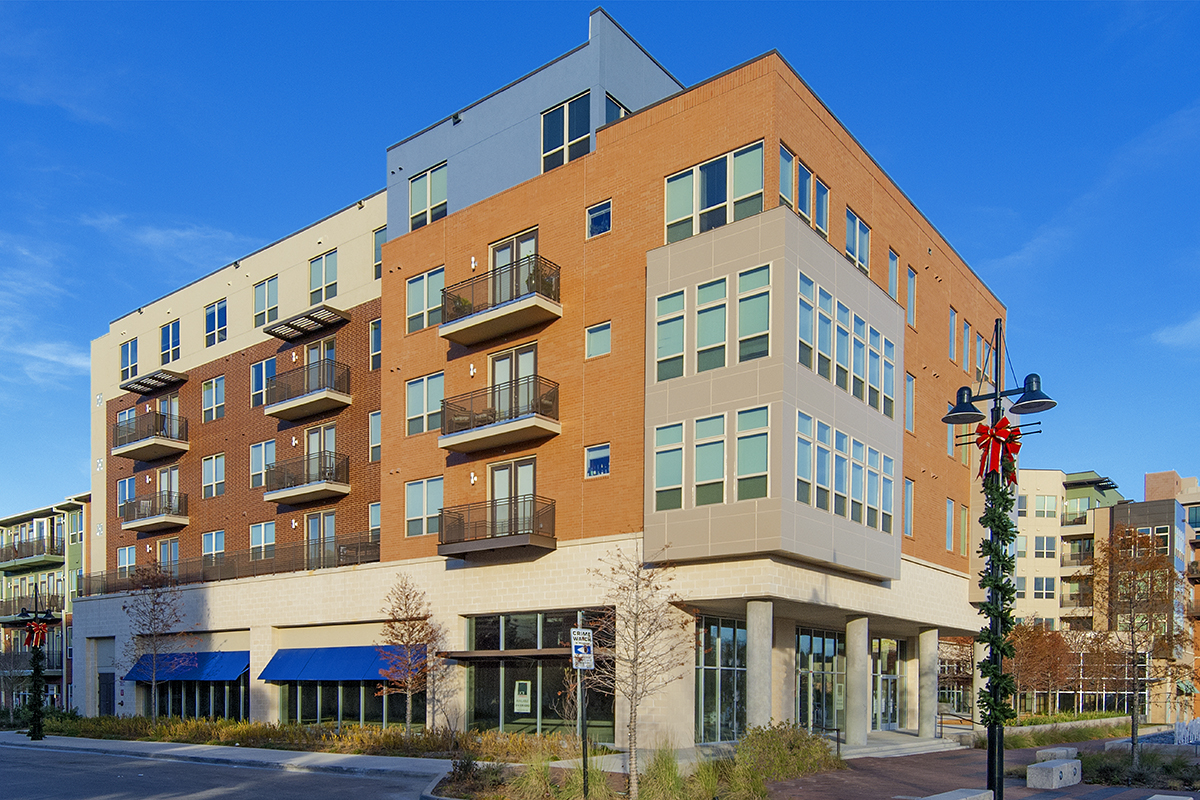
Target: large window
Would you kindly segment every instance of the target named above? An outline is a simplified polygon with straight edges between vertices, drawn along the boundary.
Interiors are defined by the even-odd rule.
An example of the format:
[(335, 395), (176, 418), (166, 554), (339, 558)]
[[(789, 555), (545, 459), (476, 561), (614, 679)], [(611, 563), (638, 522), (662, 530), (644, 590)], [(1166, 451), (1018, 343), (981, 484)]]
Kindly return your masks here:
[(411, 333), (430, 326), (439, 325), (442, 321), (442, 291), (444, 287), (444, 268), (440, 267), (407, 280), (407, 331)]
[(735, 152), (724, 155), (668, 178), (666, 184), (666, 238), (668, 243), (678, 241), (761, 212), (763, 207), (763, 151), (761, 142)]
[(251, 407), (256, 407), (265, 404), (265, 392), (268, 382), (276, 376), (276, 358), (272, 357), (251, 365)]
[(160, 328), (160, 339), (161, 365), (166, 365), (181, 358), (180, 338), (180, 320), (174, 320)]
[(260, 327), (278, 318), (278, 276), (273, 276), (254, 286), (254, 327)]
[(136, 566), (136, 546), (130, 546), (117, 548), (117, 565), (118, 577), (124, 578), (132, 576)]
[(210, 498), (224, 494), (225, 488), (225, 455), (222, 453), (202, 459), (202, 492), (204, 498)]
[(828, 236), (829, 198), (829, 191), (825, 184), (818, 179), (814, 179), (815, 189), (815, 203), (814, 224), (817, 230), (823, 235)]
[(682, 455), (683, 427), (681, 423), (657, 427), (655, 433), (655, 511), (678, 509), (682, 507), (683, 459)]
[(121, 364), (120, 377), (121, 381), (128, 380), (137, 376), (138, 370), (137, 339), (135, 338), (121, 344)]
[(694, 470), (695, 486), (695, 506), (724, 503), (725, 452), (725, 416), (719, 415), (696, 420), (694, 428), (695, 444)]
[(439, 530), (439, 516), (443, 503), (443, 478), (439, 477), (405, 483), (406, 506), (405, 511), (407, 537), (427, 534), (437, 534)]
[(214, 566), (220, 563), (223, 558), (225, 548), (224, 543), (225, 534), (223, 530), (219, 531), (206, 532), (202, 534), (202, 553), (204, 566)]
[(333, 299), (337, 294), (337, 251), (335, 250), (310, 260), (310, 305), (316, 305)]
[(266, 470), (275, 463), (276, 442), (272, 439), (262, 442), (252, 444), (250, 448), (250, 474), (252, 487), (264, 486)]
[(227, 339), (227, 318), (226, 299), (223, 298), (205, 308), (205, 323), (206, 327), (205, 346), (210, 347)]
[(697, 292), (697, 307), (696, 342), (697, 350), (696, 371), (701, 372), (725, 366), (726, 316), (726, 278), (699, 285)]
[(656, 359), (657, 363), (656, 376), (659, 381), (682, 376), (684, 371), (683, 355), (684, 341), (684, 293), (679, 291), (658, 298), (656, 302)]
[(387, 240), (387, 226), (374, 231), (374, 279), (380, 279), (382, 270), (382, 246)]
[(737, 474), (738, 500), (742, 500), (766, 497), (768, 493), (768, 462), (769, 416), (768, 407), (762, 407), (737, 412)]
[(869, 274), (869, 243), (870, 229), (854, 212), (846, 208), (846, 256), (865, 273)]
[(1033, 599), (1055, 599), (1055, 577), (1034, 577), (1034, 584)]
[(793, 182), (794, 176), (793, 172), (794, 158), (793, 154), (781, 145), (780, 150), (779, 175), (780, 204), (795, 209), (794, 187)]
[(444, 389), (444, 376), (442, 372), (430, 375), (407, 382), (407, 434), (411, 435), (441, 429), (441, 407)]
[(225, 411), (225, 380), (223, 375), (202, 383), (202, 406), (203, 422), (207, 423), (224, 417)]
[(275, 547), (275, 521), (260, 523), (250, 525), (250, 538), (251, 560), (260, 560), (273, 558)]
[(416, 230), (429, 223), (445, 217), (447, 212), (447, 165), (444, 163), (410, 179), (410, 230)]
[(1057, 507), (1057, 496), (1053, 495), (1037, 495), (1035, 499), (1036, 504), (1035, 509), (1035, 518), (1054, 518), (1058, 516)]
[(375, 370), (381, 367), (382, 346), (381, 331), (381, 319), (377, 319), (370, 322), (369, 329), (369, 347), (370, 369)]
[(1035, 536), (1034, 558), (1041, 558), (1052, 559), (1056, 558), (1056, 536)]
[(381, 411), (377, 411), (369, 413), (369, 461), (374, 462), (378, 462), (381, 457)]
[(590, 92), (584, 93), (543, 113), (542, 118), (542, 171), (546, 172), (578, 158), (590, 152)]
[(747, 688), (746, 656), (747, 642), (746, 625), (745, 621), (701, 616), (697, 621), (696, 700), (696, 741), (705, 743), (738, 740), (746, 730)]
[(764, 266), (738, 274), (738, 363), (769, 356), (770, 302), (770, 266)]

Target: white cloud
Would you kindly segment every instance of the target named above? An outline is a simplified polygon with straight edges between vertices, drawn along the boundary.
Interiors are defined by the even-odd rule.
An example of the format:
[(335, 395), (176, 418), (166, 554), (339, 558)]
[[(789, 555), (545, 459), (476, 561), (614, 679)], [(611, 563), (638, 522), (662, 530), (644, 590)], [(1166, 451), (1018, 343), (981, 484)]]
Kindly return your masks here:
[(1152, 335), (1154, 341), (1165, 346), (1177, 348), (1195, 348), (1200, 347), (1200, 313), (1198, 313), (1189, 320), (1180, 324), (1163, 327), (1155, 331)]
[(176, 261), (208, 271), (229, 263), (252, 247), (254, 243), (250, 238), (217, 228), (191, 223), (162, 226), (133, 223), (127, 215), (107, 213), (93, 213), (81, 216), (80, 222), (101, 232), (120, 242), (137, 246), (151, 252), (163, 262)]

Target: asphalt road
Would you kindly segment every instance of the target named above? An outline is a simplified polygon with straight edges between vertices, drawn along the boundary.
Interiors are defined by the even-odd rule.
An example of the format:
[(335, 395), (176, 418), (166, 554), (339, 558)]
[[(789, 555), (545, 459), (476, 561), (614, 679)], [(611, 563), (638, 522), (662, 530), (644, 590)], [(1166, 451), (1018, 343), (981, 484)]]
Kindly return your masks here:
[(359, 800), (418, 800), (430, 777), (340, 775), (316, 772), (300, 772), (266, 768), (185, 762), (62, 750), (0, 746), (0, 796), (5, 800), (154, 800), (170, 798), (241, 798), (303, 800), (330, 800), (347, 796)]

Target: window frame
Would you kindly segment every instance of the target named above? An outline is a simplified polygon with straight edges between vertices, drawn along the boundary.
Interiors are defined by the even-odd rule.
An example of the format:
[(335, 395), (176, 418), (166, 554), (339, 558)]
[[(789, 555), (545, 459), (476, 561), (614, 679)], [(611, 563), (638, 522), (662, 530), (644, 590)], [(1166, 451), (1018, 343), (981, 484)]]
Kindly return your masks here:
[[(770, 405), (764, 405), (751, 408), (738, 410), (734, 413), (736, 448), (736, 472), (737, 501), (770, 498)], [(760, 440), (764, 443), (762, 457), (763, 469), (743, 473), (742, 465), (743, 443), (748, 443), (752, 440)], [(749, 415), (761, 412), (765, 412), (766, 422), (761, 426), (742, 428), (743, 419), (749, 424), (754, 421)], [(758, 480), (762, 480), (762, 494), (747, 493), (743, 497), (743, 487), (757, 491)]]
[[(309, 307), (315, 306), (329, 301), (337, 296), (337, 249), (335, 248), (313, 258), (309, 259)], [(319, 269), (319, 283), (314, 283), (318, 278)]]
[(205, 566), (214, 566), (222, 560), (225, 550), (225, 530), (216, 530), (202, 533), (202, 558)]
[[(607, 320), (585, 328), (585, 359), (590, 359), (611, 354), (611, 330), (612, 324), (611, 320)], [(592, 334), (598, 334), (603, 331), (607, 333), (607, 342), (603, 350), (592, 351)]]
[[(678, 290), (658, 296), (655, 300), (655, 373), (656, 383), (683, 376), (685, 372), (684, 353), (687, 339), (686, 322), (687, 303), (685, 290)], [(663, 332), (667, 326), (675, 323), (679, 325), (678, 350), (664, 352)], [(670, 373), (664, 375), (664, 365), (669, 365)], [(674, 372), (674, 362), (678, 362), (678, 373)], [(671, 301), (664, 312), (664, 301)], [(679, 302), (678, 309), (673, 304), (677, 297)]]
[[(771, 327), (771, 264), (761, 266), (739, 272), (737, 276), (737, 306), (738, 326), (737, 330), (738, 352), (738, 363), (770, 357), (771, 351), (770, 331)], [(765, 297), (766, 303), (765, 325), (762, 329), (745, 330), (743, 326), (749, 304)], [(761, 284), (752, 284), (743, 290), (743, 280), (762, 271), (766, 276), (766, 282)], [(760, 352), (752, 348), (757, 340), (765, 340), (766, 347)]]
[(227, 339), (227, 297), (221, 299), (205, 307), (205, 347), (211, 347)]
[[(250, 488), (257, 488), (265, 486), (265, 476), (269, 467), (274, 465), (276, 452), (276, 441), (272, 439), (250, 444)], [(270, 461), (267, 460), (268, 448), (270, 452)], [(260, 463), (256, 464), (256, 450), (258, 454), (257, 459)]]
[(905, 395), (905, 431), (911, 433), (915, 433), (915, 377), (910, 373), (906, 373)]
[(266, 392), (269, 381), (275, 377), (277, 365), (276, 357), (273, 356), (250, 365), (250, 408), (266, 405)]
[(853, 263), (865, 274), (869, 275), (870, 235), (870, 227), (847, 205), (846, 210), (846, 256)]
[(946, 551), (953, 553), (955, 550), (954, 543), (956, 515), (956, 509), (957, 505), (952, 498), (947, 498), (946, 503)]
[(369, 324), (369, 370), (374, 371), (381, 368), (382, 350), (382, 341), (381, 318), (373, 319)]
[[(275, 552), (276, 521), (270, 520), (258, 523), (254, 523), (249, 526), (250, 556), (251, 561), (273, 559)], [(257, 529), (257, 544), (256, 540), (256, 527)]]
[(224, 417), (225, 413), (225, 375), (219, 375), (202, 383), (202, 422), (206, 423), (215, 421)]
[(261, 327), (278, 319), (278, 274), (265, 279), (254, 285), (254, 328)]
[[(728, 278), (722, 277), (698, 285), (696, 290), (695, 325), (695, 360), (697, 374), (726, 366), (727, 362), (726, 348), (728, 337)], [(718, 310), (721, 320), (719, 340), (701, 341), (705, 328), (703, 323), (707, 315), (717, 315)], [(703, 299), (705, 290), (717, 287), (719, 283), (721, 293), (719, 297)], [(720, 363), (716, 363), (710, 356), (720, 351)]]
[(209, 499), (221, 496), (225, 494), (226, 472), (225, 453), (218, 453), (202, 458), (202, 499)]
[[(442, 402), (445, 398), (444, 387), (444, 372), (440, 371), (406, 381), (406, 437), (436, 431), (440, 432), (442, 419)], [(434, 380), (441, 388), (441, 397), (436, 403), (436, 409), (431, 409), (430, 382)], [(421, 408), (420, 413), (413, 414), (412, 393), (416, 386), (420, 386)], [(421, 421), (421, 429), (414, 429), (413, 424), (417, 420)]]
[(368, 532), (369, 542), (377, 543), (381, 540), (381, 502), (377, 501), (368, 505)]
[(906, 324), (915, 329), (917, 321), (916, 314), (917, 273), (909, 266), (907, 276), (906, 313)]
[(123, 382), (136, 377), (138, 373), (138, 358), (137, 349), (138, 339), (135, 337), (120, 344), (120, 360), (121, 358), (120, 379)]
[[(659, 512), (683, 509), (684, 462), (683, 464), (684, 426), (682, 422), (655, 426), (654, 438), (654, 511)], [(677, 468), (679, 475), (678, 481), (663, 482), (665, 467)], [(674, 439), (674, 432), (677, 428), (679, 437)]]
[[(664, 179), (665, 216), (664, 239), (668, 245), (746, 218), (762, 212), (765, 206), (765, 164), (764, 143), (761, 139), (675, 173)], [(738, 158), (751, 155), (757, 149), (757, 188), (738, 194)], [(723, 161), (724, 183), (722, 198), (706, 206), (702, 205), (706, 192), (704, 177), (706, 168), (712, 168)], [(690, 195), (688, 213), (670, 217), (672, 201), (671, 185), (682, 185), (686, 178)], [(686, 235), (675, 235), (685, 230), (682, 224), (686, 221), (688, 225)], [(684, 196), (682, 191), (674, 196), (680, 202)], [(717, 212), (722, 210), (723, 214), (718, 216)]]
[(779, 186), (780, 194), (779, 203), (795, 211), (796, 206), (795, 197), (796, 193), (795, 184), (795, 155), (781, 143), (779, 149)]
[[(442, 265), (407, 279), (405, 300), (406, 304), (406, 321), (407, 333), (411, 334), (442, 323), (442, 293), (445, 288), (445, 267)], [(418, 285), (421, 296), (421, 309), (416, 309), (413, 303), (414, 289)], [(433, 292), (437, 302), (431, 301), (431, 292)], [(441, 285), (434, 289), (437, 280)]]
[[(726, 415), (722, 413), (693, 420), (692, 450), (693, 454), (692, 496), (694, 507), (726, 503), (725, 487), (727, 475), (726, 442)], [(701, 451), (719, 451), (718, 470), (719, 475), (715, 477), (701, 474)], [(701, 427), (702, 423), (719, 423), (719, 432), (702, 432)], [(709, 496), (713, 487), (719, 488), (719, 495), (715, 500)]]
[(948, 354), (949, 360), (953, 363), (957, 363), (957, 351), (956, 351), (958, 331), (958, 318), (956, 309), (953, 306), (949, 306), (949, 333)]
[(386, 225), (373, 231), (373, 242), (374, 248), (373, 257), (374, 279), (378, 280), (381, 279), (382, 269), (382, 247), (387, 241), (387, 227)]
[(829, 189), (827, 185), (813, 174), (814, 186), (814, 207), (813, 224), (815, 228), (824, 238), (828, 239), (829, 231)]
[[(569, 163), (591, 152), (591, 99), (590, 88), (542, 112), (540, 129), (541, 135), (541, 170), (542, 174)], [(556, 126), (554, 115), (561, 110), (561, 129), (557, 131), (561, 136), (558, 144), (547, 145), (547, 133), (550, 128)], [(572, 137), (572, 122), (576, 120), (577, 113), (583, 116), (584, 134)]]
[(137, 545), (130, 545), (116, 548), (116, 554), (117, 576), (120, 578), (132, 577), (136, 569), (136, 565)]
[(369, 455), (368, 462), (372, 463), (381, 461), (381, 440), (382, 436), (381, 425), (381, 410), (377, 410), (369, 413), (368, 418), (368, 451)]
[[(444, 478), (440, 476), (433, 476), (428, 478), (405, 482), (405, 538), (440, 534), (440, 512), (444, 506)], [(421, 508), (418, 514), (413, 514), (410, 502), (413, 498), (412, 489), (419, 487)], [(431, 491), (435, 485), (442, 498), (441, 503), (433, 514), (429, 513), (433, 496)], [(415, 521), (420, 527), (420, 532), (416, 533), (412, 532), (412, 526)]]
[[(448, 209), (448, 162), (444, 161), (419, 173), (409, 180), (409, 201), (408, 216), (410, 224), (409, 232), (415, 231), (446, 216)], [(418, 181), (422, 181), (419, 192), (423, 195), (422, 205), (419, 211), (414, 211), (413, 197), (418, 193)], [(434, 191), (436, 182), (443, 195), (435, 199)]]
[(903, 524), (905, 537), (910, 538), (914, 538), (913, 509), (915, 485), (911, 479), (904, 478), (904, 493), (903, 506), (904, 519)]
[(175, 319), (160, 327), (160, 351), (161, 365), (165, 366), (181, 359), (180, 332), (180, 319)]
[[(585, 214), (585, 239), (590, 240), (610, 232), (612, 228), (612, 202), (611, 198), (586, 208)], [(600, 225), (604, 226), (602, 230), (596, 230)]]
[(899, 256), (889, 247), (888, 284), (888, 294), (894, 300), (898, 300), (898, 288)]
[[(611, 442), (606, 442), (584, 447), (584, 478), (588, 479), (608, 476), (611, 471)], [(603, 451), (603, 463), (600, 467), (601, 451)], [(593, 467), (594, 460), (597, 465), (595, 471)]]

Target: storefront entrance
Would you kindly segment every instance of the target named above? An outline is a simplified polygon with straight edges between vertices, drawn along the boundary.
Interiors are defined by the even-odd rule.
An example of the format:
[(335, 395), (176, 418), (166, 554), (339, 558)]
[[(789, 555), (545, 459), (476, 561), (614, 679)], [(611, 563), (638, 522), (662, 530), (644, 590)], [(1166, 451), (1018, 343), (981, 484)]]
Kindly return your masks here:
[(873, 638), (871, 643), (872, 661), (872, 730), (897, 730), (903, 713), (905, 694), (903, 684), (905, 649), (906, 642), (883, 638)]

